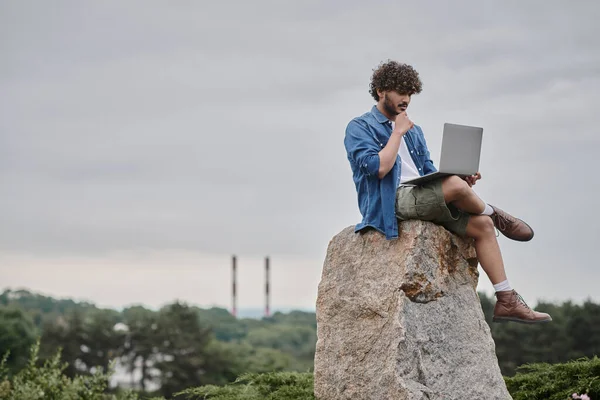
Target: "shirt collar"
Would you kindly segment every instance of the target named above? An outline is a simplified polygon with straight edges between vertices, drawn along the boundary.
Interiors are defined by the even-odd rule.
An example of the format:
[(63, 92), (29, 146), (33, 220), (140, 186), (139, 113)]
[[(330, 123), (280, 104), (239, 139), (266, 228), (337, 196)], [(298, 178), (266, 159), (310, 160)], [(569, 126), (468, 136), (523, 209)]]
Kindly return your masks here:
[(383, 123), (388, 123), (390, 122), (389, 119), (378, 110), (376, 105), (375, 104), (372, 108), (371, 112), (374, 116), (378, 122)]

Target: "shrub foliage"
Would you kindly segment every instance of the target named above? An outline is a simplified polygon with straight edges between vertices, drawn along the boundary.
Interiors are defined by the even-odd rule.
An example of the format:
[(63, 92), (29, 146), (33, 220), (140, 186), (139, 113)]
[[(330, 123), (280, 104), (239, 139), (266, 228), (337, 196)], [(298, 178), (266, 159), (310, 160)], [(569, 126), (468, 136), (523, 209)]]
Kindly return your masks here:
[(591, 359), (585, 358), (561, 364), (554, 364), (540, 363), (524, 365), (518, 368), (515, 377), (505, 378), (508, 389), (514, 400), (561, 400), (572, 399), (573, 393), (586, 394), (593, 400), (600, 399), (600, 359), (596, 356)]

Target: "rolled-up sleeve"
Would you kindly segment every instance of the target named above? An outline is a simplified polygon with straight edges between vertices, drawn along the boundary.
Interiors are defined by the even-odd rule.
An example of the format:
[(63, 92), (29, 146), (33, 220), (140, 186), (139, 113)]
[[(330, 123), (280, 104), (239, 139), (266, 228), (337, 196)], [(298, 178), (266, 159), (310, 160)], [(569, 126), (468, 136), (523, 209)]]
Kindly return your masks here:
[(380, 147), (371, 134), (367, 129), (355, 120), (353, 120), (347, 125), (344, 142), (349, 160), (357, 166), (365, 176), (372, 178), (378, 178), (380, 165), (380, 159), (379, 155)]

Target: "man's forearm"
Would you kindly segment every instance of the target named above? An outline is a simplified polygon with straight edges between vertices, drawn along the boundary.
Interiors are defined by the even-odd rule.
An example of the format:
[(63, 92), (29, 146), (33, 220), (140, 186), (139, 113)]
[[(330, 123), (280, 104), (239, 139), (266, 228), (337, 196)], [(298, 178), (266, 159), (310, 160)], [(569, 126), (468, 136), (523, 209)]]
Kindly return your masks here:
[(392, 169), (397, 157), (399, 148), (403, 134), (396, 131), (394, 131), (391, 135), (389, 140), (385, 147), (378, 153), (380, 158), (380, 165), (378, 175), (379, 179), (382, 179)]

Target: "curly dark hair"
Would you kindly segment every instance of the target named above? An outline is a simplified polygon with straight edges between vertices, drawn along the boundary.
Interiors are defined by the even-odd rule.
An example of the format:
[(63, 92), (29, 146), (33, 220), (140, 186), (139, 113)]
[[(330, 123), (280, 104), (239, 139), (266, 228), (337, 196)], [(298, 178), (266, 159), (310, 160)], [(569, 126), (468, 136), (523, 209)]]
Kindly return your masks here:
[(380, 100), (376, 90), (387, 91), (394, 91), (404, 95), (410, 95), (417, 94), (422, 91), (422, 83), (417, 72), (412, 66), (394, 61), (388, 60), (382, 63), (374, 70), (371, 81), (369, 92), (376, 101)]

